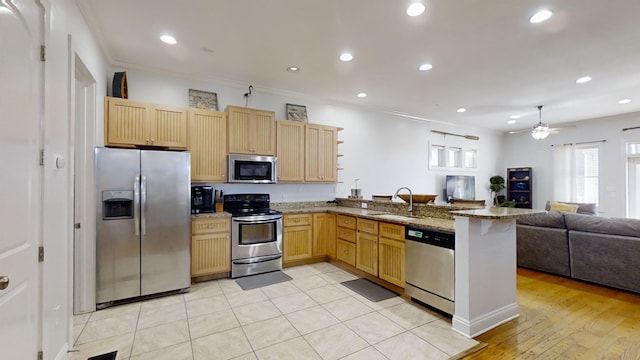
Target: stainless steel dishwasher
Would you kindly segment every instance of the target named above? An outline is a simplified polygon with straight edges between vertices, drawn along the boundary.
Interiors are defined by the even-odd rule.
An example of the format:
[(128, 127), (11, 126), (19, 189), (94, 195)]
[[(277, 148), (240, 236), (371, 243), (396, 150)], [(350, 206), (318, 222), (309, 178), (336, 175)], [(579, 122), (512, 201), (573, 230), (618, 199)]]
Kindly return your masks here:
[(443, 231), (409, 225), (405, 229), (405, 267), (405, 277), (406, 281), (405, 292), (413, 298), (449, 314), (454, 314), (455, 257), (455, 233)]

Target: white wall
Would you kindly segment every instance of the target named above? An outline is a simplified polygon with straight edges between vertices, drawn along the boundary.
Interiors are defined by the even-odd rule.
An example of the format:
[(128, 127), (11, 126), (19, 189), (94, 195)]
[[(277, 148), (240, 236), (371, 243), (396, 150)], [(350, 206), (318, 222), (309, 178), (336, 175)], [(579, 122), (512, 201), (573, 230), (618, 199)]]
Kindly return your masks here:
[[(68, 336), (72, 318), (71, 297), (72, 282), (71, 277), (73, 233), (73, 155), (72, 132), (74, 128), (72, 113), (73, 69), (74, 53), (79, 56), (97, 81), (98, 98), (102, 99), (106, 92), (106, 62), (102, 53), (80, 14), (75, 1), (70, 0), (58, 1), (43, 1), (46, 11), (45, 43), (47, 51), (45, 70), (44, 146), (45, 150), (43, 216), (43, 244), (45, 248), (45, 261), (43, 265), (43, 310), (42, 314), (43, 326), (43, 350), (46, 358), (62, 357), (68, 346)], [(56, 158), (63, 158), (67, 164), (62, 168), (56, 168)], [(102, 119), (103, 106), (101, 101), (95, 109)], [(89, 141), (94, 143), (95, 139), (92, 135)], [(79, 194), (83, 197), (92, 194)]]
[[(440, 123), (423, 121), (367, 110), (344, 104), (333, 104), (317, 99), (306, 98), (302, 95), (254, 87), (253, 93), (249, 99), (249, 107), (274, 111), (277, 119), (285, 119), (285, 103), (304, 104), (307, 108), (309, 122), (342, 127), (338, 137), (345, 143), (339, 145), (338, 152), (345, 155), (338, 159), (339, 167), (345, 169), (338, 172), (339, 184), (292, 184), (258, 185), (213, 184), (215, 188), (222, 189), (227, 193), (248, 192), (269, 192), (274, 202), (331, 200), (337, 197), (347, 197), (355, 184), (354, 179), (360, 179), (358, 185), (365, 199), (370, 199), (371, 195), (392, 195), (400, 186), (409, 186), (414, 193), (437, 194), (441, 201), (445, 175), (450, 174), (476, 175), (476, 198), (489, 200), (488, 179), (501, 167), (497, 167), (497, 159), (502, 139), (498, 134), (479, 129), (455, 127)], [(228, 105), (246, 106), (243, 94), (247, 92), (249, 84), (244, 85), (179, 78), (165, 74), (155, 74), (144, 70), (113, 67), (110, 72), (111, 77), (115, 71), (127, 71), (129, 99), (179, 106), (188, 106), (188, 88), (216, 92), (220, 111)], [(428, 145), (430, 141), (443, 145), (476, 148), (479, 154), (479, 166), (477, 171), (428, 170)], [(432, 129), (480, 136), (479, 141), (430, 133)]]
[(558, 134), (554, 134), (543, 140), (533, 140), (529, 133), (524, 133), (504, 136), (504, 143), (500, 163), (506, 167), (533, 167), (533, 207), (539, 209), (543, 209), (546, 201), (553, 199), (552, 171), (553, 167), (552, 144), (561, 144), (607, 140), (603, 144), (603, 152), (600, 159), (601, 167), (601, 175), (599, 211), (603, 216), (616, 217), (625, 217), (627, 193), (626, 186), (626, 167), (625, 144), (629, 142), (640, 142), (640, 129), (623, 132), (623, 128), (638, 126), (640, 122), (640, 113), (632, 113), (622, 115), (588, 120), (580, 122), (573, 128), (562, 129)]

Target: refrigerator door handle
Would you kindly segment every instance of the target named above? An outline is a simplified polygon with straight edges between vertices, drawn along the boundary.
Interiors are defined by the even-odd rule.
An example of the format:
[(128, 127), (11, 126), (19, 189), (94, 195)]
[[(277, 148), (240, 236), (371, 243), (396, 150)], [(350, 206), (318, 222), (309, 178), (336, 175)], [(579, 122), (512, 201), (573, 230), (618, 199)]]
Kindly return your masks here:
[(141, 227), (142, 235), (146, 235), (146, 204), (147, 200), (146, 187), (146, 176), (142, 175), (141, 176), (141, 192), (140, 196), (141, 200)]
[(135, 235), (138, 236), (140, 235), (140, 174), (136, 174), (134, 178), (134, 182), (133, 186), (134, 190), (134, 227)]

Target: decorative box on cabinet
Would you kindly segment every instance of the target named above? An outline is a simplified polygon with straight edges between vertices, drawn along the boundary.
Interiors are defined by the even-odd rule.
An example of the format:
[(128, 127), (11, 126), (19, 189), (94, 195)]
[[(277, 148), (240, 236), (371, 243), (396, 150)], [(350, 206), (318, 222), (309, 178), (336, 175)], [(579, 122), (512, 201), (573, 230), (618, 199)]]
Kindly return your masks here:
[(336, 182), (337, 174), (337, 128), (335, 127), (312, 124), (306, 124), (305, 145), (306, 152), (305, 175), (305, 181), (310, 182)]
[(227, 106), (226, 111), (228, 122), (228, 153), (238, 154), (261, 155), (270, 155), (272, 156), (276, 154), (276, 130), (275, 113), (271, 111), (267, 111), (233, 106)]
[(524, 168), (507, 168), (507, 199), (516, 202), (516, 208), (532, 208), (532, 170), (529, 166)]
[(192, 219), (191, 277), (197, 277), (228, 272), (230, 271), (230, 218), (226, 217), (222, 218), (215, 217), (213, 218), (204, 218)]
[(312, 224), (313, 218), (312, 214), (285, 214), (283, 217), (283, 265), (286, 265), (292, 261), (308, 259), (312, 257), (312, 241), (313, 237), (312, 228)]
[(276, 120), (276, 137), (277, 149), (276, 154), (278, 158), (278, 182), (304, 182), (304, 176), (305, 123), (296, 121)]
[(164, 147), (175, 149), (187, 149), (187, 109), (185, 108), (139, 102), (119, 98), (105, 97), (105, 115), (104, 119), (105, 129), (105, 146), (133, 147), (147, 146)]
[(225, 113), (221, 112), (202, 109), (190, 108), (188, 111), (188, 148), (191, 153), (191, 182), (225, 182), (227, 178), (226, 127), (226, 120)]

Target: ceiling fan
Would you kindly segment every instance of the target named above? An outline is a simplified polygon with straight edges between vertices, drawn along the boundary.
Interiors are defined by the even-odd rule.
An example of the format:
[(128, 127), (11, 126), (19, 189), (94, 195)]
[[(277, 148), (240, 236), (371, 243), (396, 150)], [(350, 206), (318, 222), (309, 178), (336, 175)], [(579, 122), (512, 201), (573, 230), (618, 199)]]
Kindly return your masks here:
[[(541, 114), (543, 105), (539, 105), (537, 106), (539, 117), (539, 122), (532, 127), (531, 134), (532, 137), (537, 140), (541, 140), (547, 138), (551, 134), (559, 133), (558, 132), (561, 128), (570, 127), (576, 127), (574, 126), (566, 126), (562, 127), (550, 128), (548, 123), (542, 123), (541, 118)], [(530, 130), (519, 130), (521, 131), (509, 131), (508, 134), (513, 134), (526, 132)]]

